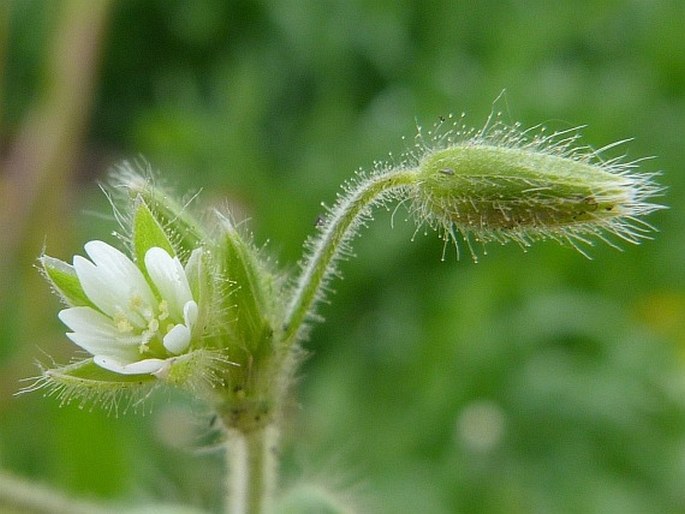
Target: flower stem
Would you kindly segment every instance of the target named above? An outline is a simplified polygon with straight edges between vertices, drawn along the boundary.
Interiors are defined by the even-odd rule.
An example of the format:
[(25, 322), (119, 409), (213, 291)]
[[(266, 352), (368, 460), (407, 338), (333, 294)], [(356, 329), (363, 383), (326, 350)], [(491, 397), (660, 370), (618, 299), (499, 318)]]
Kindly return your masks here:
[(226, 511), (230, 514), (262, 514), (270, 510), (276, 484), (277, 458), (277, 446), (278, 432), (275, 426), (269, 425), (246, 432), (235, 429), (228, 429), (226, 456), (228, 467), (227, 483)]
[(334, 270), (334, 264), (346, 242), (354, 236), (355, 231), (370, 208), (393, 193), (416, 182), (416, 171), (412, 169), (394, 168), (372, 175), (356, 184), (341, 197), (329, 214), (318, 237), (313, 241), (311, 253), (298, 279), (294, 293), (285, 316), (284, 331), (284, 340), (287, 346), (291, 346), (297, 340), (303, 325), (312, 312), (315, 304), (321, 297), (328, 278)]

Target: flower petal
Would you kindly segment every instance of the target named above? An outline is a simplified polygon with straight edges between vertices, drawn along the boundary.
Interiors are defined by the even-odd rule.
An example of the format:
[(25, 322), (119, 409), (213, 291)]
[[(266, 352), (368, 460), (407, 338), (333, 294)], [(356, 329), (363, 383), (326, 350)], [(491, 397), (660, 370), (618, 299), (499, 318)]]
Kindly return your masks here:
[(64, 309), (58, 313), (59, 319), (74, 332), (67, 333), (67, 337), (83, 349), (92, 354), (104, 353), (121, 357), (129, 356), (134, 357), (137, 353), (137, 346), (143, 342), (143, 335), (134, 335), (129, 332), (122, 332), (116, 327), (111, 319), (90, 307), (75, 307)]
[(183, 307), (183, 318), (187, 327), (192, 330), (192, 328), (197, 320), (198, 316), (198, 304), (192, 300), (185, 303)]
[[(84, 247), (92, 262), (80, 256), (74, 256), (74, 268), (84, 291), (90, 300), (107, 315), (114, 316), (123, 312), (132, 323), (143, 328), (146, 324), (145, 317), (140, 313), (146, 310), (150, 310), (155, 301), (152, 293), (142, 273), (134, 263), (125, 255), (115, 248), (101, 241), (89, 241)], [(137, 300), (141, 304), (137, 306), (133, 305)]]
[(197, 293), (197, 284), (203, 263), (203, 251), (201, 248), (197, 248), (192, 251), (184, 268), (185, 273), (188, 279), (189, 284), (191, 287), (191, 293), (194, 289)]
[(145, 259), (145, 265), (148, 273), (152, 281), (163, 299), (167, 301), (169, 308), (169, 312), (173, 320), (180, 321), (183, 317), (183, 307), (187, 302), (193, 300), (184, 268), (177, 257), (171, 257), (164, 249), (157, 247), (153, 247), (146, 252)]
[(58, 318), (70, 329), (77, 332), (103, 336), (113, 338), (121, 335), (111, 319), (92, 308), (88, 307), (73, 307), (61, 310), (58, 314)]
[(132, 346), (117, 345), (112, 339), (76, 332), (70, 332), (66, 334), (69, 339), (77, 345), (92, 355), (96, 355), (100, 354), (123, 360), (134, 360), (139, 357), (138, 345)]
[(133, 335), (129, 330), (120, 330), (111, 319), (92, 308), (88, 307), (74, 307), (65, 309), (58, 313), (59, 319), (69, 328), (75, 332), (85, 335), (108, 340), (114, 345), (136, 345), (142, 343), (142, 335)]
[(102, 355), (98, 355), (94, 357), (94, 363), (103, 368), (116, 373), (128, 375), (141, 374), (152, 374), (157, 372), (165, 366), (167, 360), (159, 359), (149, 359), (128, 363), (124, 363), (110, 357)]
[(163, 345), (168, 351), (174, 354), (178, 354), (184, 351), (189, 346), (191, 337), (190, 329), (184, 325), (178, 324), (171, 329), (163, 338)]

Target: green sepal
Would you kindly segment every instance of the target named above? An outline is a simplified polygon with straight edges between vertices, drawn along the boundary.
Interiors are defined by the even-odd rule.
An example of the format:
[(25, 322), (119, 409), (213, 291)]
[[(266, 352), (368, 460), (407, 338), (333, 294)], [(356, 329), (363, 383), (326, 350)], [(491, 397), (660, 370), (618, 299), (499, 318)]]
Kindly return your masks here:
[(72, 381), (70, 385), (77, 385), (85, 387), (117, 387), (122, 386), (127, 387), (140, 385), (146, 382), (151, 382), (157, 379), (153, 376), (148, 374), (138, 375), (125, 375), (107, 370), (95, 364), (91, 358), (54, 369), (46, 370), (45, 374), (51, 377), (51, 379), (67, 382)]
[(220, 351), (201, 348), (167, 360), (167, 365), (155, 375), (158, 379), (166, 383), (200, 395), (202, 389), (212, 390), (230, 373), (230, 369), (237, 365), (232, 362)]
[(237, 232), (231, 223), (225, 222), (222, 243), (222, 273), (228, 282), (229, 291), (225, 296), (224, 303), (229, 319), (229, 328), (232, 332), (232, 339), (239, 341), (244, 348), (253, 351), (269, 341), (273, 332), (271, 322), (273, 311), (272, 302), (274, 295), (272, 291), (275, 278), (261, 260), (256, 249)]
[(128, 375), (118, 374), (104, 369), (98, 366), (90, 358), (67, 365), (51, 369), (45, 369), (42, 374), (34, 384), (26, 388), (20, 392), (30, 392), (43, 389), (46, 396), (52, 396), (58, 399), (63, 406), (77, 401), (80, 406), (97, 405), (110, 412), (117, 413), (121, 410), (126, 410), (130, 407), (136, 409), (142, 406), (142, 401), (149, 396), (150, 390), (159, 383), (153, 375)]
[(172, 244), (177, 254), (187, 255), (194, 249), (202, 245), (208, 238), (207, 232), (197, 220), (190, 214), (187, 204), (181, 204), (164, 191), (156, 187), (149, 181), (138, 178), (134, 179), (130, 178), (122, 183), (135, 199), (146, 205), (155, 221), (162, 227)]
[(82, 288), (73, 266), (58, 259), (45, 255), (39, 258), (44, 274), (55, 290), (69, 306), (87, 306), (95, 308), (94, 304), (88, 298)]
[(109, 411), (115, 411), (142, 408), (152, 389), (163, 384), (175, 386), (201, 396), (204, 391), (213, 391), (236, 366), (221, 351), (200, 349), (168, 360), (166, 365), (156, 375), (148, 374), (125, 375), (113, 372), (96, 365), (91, 358), (43, 371), (33, 384), (21, 390), (20, 394), (44, 389), (45, 396), (54, 396), (63, 405), (76, 401), (82, 406), (89, 405), (98, 405)]
[(171, 243), (167, 235), (157, 219), (153, 215), (151, 211), (141, 197), (137, 203), (136, 210), (133, 222), (133, 246), (136, 259), (140, 267), (143, 268), (144, 258), (147, 251), (151, 248), (158, 247), (163, 249), (172, 256), (176, 255)]

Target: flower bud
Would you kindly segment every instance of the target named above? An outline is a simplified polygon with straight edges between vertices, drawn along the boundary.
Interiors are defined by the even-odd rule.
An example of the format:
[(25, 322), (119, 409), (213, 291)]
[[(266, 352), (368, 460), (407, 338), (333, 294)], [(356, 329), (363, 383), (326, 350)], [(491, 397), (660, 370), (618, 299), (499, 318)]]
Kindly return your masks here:
[(597, 236), (606, 241), (604, 233), (612, 233), (631, 243), (638, 243), (652, 227), (636, 219), (661, 207), (646, 201), (660, 189), (652, 183), (653, 174), (638, 175), (631, 171), (636, 165), (617, 161), (602, 161), (596, 152), (569, 151), (567, 146), (544, 148), (539, 141), (515, 147), (508, 143), (481, 139), (452, 143), (442, 148), (427, 151), (417, 164), (417, 180), (413, 192), (415, 213), (420, 220), (428, 219), (429, 223), (442, 227), (452, 236), (455, 230), (460, 232), (468, 242), (471, 233), (478, 242), (514, 240), (526, 247), (534, 239), (552, 238), (568, 242), (577, 247), (578, 242), (589, 242), (586, 236)]

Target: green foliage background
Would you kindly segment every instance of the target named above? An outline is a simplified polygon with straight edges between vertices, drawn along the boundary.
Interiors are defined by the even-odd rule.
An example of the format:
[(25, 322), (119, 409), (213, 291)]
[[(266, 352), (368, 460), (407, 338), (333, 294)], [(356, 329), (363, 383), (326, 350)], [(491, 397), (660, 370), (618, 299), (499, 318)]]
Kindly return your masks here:
[[(74, 352), (55, 316), (59, 305), (32, 266), (44, 243), (52, 254), (68, 260), (89, 239), (113, 240), (114, 221), (97, 183), (114, 163), (140, 156), (182, 192), (203, 189), (200, 202), (232, 208), (283, 267), (292, 271), (324, 202), (332, 204), (339, 185), (355, 171), (410, 147), (417, 124), (427, 127), (445, 113), (466, 111), (468, 124), (481, 127), (503, 89), (507, 92), (495, 106), (508, 120), (560, 129), (586, 124), (584, 142), (596, 148), (623, 138), (635, 138), (609, 155), (657, 156), (641, 165), (646, 170), (662, 170), (669, 209), (649, 218), (660, 230), (654, 240), (620, 253), (601, 244), (590, 249), (593, 261), (549, 242), (528, 249), (490, 246), (476, 265), (468, 258), (440, 260), (442, 245), (434, 235), (412, 237), (414, 228), (399, 210), (391, 230), (389, 213), (381, 212), (356, 243), (356, 259), (342, 264), (345, 280), (335, 282), (332, 303), (320, 309), (328, 322), (315, 328), (284, 439), (284, 482), (303, 478), (324, 484), (356, 502), (362, 512), (497, 513), (632, 513), (685, 511), (685, 231), (683, 220), (685, 144), (685, 2), (679, 0), (448, 1), (322, 0), (81, 1), (4, 0), (0, 5), (0, 201), (0, 280), (0, 466), (81, 495), (126, 501), (165, 498), (218, 510), (221, 459), (210, 448), (211, 419), (201, 408), (173, 395), (160, 396), (143, 418), (130, 413), (114, 417), (37, 395), (13, 397), (22, 377), (36, 375), (34, 360), (66, 362)], [(94, 81), (73, 106), (50, 110), (60, 76), (73, 79), (79, 69)], [(58, 44), (80, 17), (87, 17), (102, 9), (104, 26), (65, 51)], [(91, 48), (98, 48), (95, 69), (82, 56)], [(51, 155), (47, 135), (65, 140)], [(21, 135), (38, 135), (19, 154)]]

